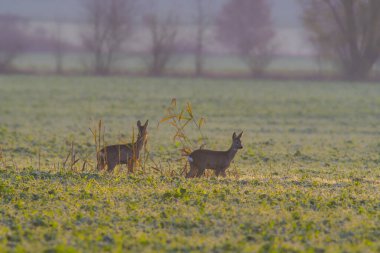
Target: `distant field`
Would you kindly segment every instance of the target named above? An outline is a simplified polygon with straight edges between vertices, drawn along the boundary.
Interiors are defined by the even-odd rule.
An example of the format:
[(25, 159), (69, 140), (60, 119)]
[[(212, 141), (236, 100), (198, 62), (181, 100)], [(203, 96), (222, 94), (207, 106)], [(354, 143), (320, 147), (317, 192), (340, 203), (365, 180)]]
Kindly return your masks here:
[[(302, 77), (317, 78), (315, 77), (325, 78), (331, 76), (340, 77), (339, 73), (339, 69), (337, 65), (324, 61), (316, 61), (314, 57), (300, 56), (276, 56), (265, 72), (270, 76), (277, 76), (281, 75), (289, 78), (293, 77), (297, 78)], [(232, 54), (227, 55), (206, 55), (204, 63), (204, 72), (212, 76), (238, 76), (245, 77), (249, 76), (250, 72), (245, 63), (238, 57)], [(20, 71), (36, 73), (54, 73), (56, 64), (54, 57), (50, 54), (46, 53), (30, 53), (17, 58), (14, 65)], [(133, 54), (134, 55), (121, 55), (112, 68), (115, 73), (126, 73), (147, 74), (146, 60), (146, 56)], [(90, 56), (82, 53), (69, 53), (63, 56), (63, 71), (67, 73), (82, 73), (90, 70)], [(187, 54), (177, 55), (169, 62), (165, 74), (174, 74), (191, 75), (195, 72), (194, 68), (194, 56)], [(372, 71), (369, 76), (378, 79), (380, 75), (380, 62), (375, 64)]]
[[(290, 82), (232, 80), (126, 78), (0, 76), (0, 251), (93, 252), (101, 251), (120, 252), (380, 252), (380, 86), (366, 83)], [(176, 98), (180, 106), (191, 101), (195, 115), (206, 117), (203, 133), (208, 138), (206, 148), (227, 149), (233, 132), (244, 130), (243, 141), (244, 150), (239, 151), (226, 179), (210, 177), (190, 180), (178, 175), (160, 174), (150, 169), (143, 173), (128, 176), (125, 167), (120, 167), (111, 175), (95, 172), (94, 142), (90, 131), (101, 118), (106, 126), (106, 139), (108, 143), (127, 142), (131, 137), (136, 121), (149, 119), (149, 149), (151, 158), (164, 169), (178, 171), (183, 164), (176, 162), (180, 157), (176, 144), (172, 142), (173, 130), (167, 125), (157, 126), (172, 98)], [(72, 170), (61, 167), (73, 143), (80, 162)], [(196, 129), (189, 129), (188, 134), (192, 139), (197, 137)], [(89, 160), (86, 168), (82, 170), (83, 159)], [(148, 162), (147, 168), (153, 167), (152, 162)]]
[[(332, 65), (325, 63), (319, 65), (312, 57), (282, 57), (276, 57), (268, 69), (270, 71), (281, 72), (298, 71), (310, 73), (317, 73), (320, 71), (332, 71)], [(242, 74), (247, 73), (249, 69), (241, 59), (233, 55), (206, 55), (204, 65), (206, 72), (214, 72), (227, 74), (231, 73)], [(51, 54), (39, 53), (27, 54), (20, 57), (16, 60), (16, 66), (23, 70), (46, 72), (51, 72), (55, 70), (55, 59)], [(114, 66), (114, 71), (125, 71), (140, 72), (146, 70), (145, 60), (143, 56), (133, 55), (125, 55), (120, 57), (119, 61)], [(69, 53), (63, 57), (63, 69), (66, 71), (84, 71), (89, 62), (89, 56), (85, 54)], [(168, 65), (168, 71), (186, 73), (194, 73), (194, 59), (192, 55), (186, 54), (174, 56), (172, 60)]]

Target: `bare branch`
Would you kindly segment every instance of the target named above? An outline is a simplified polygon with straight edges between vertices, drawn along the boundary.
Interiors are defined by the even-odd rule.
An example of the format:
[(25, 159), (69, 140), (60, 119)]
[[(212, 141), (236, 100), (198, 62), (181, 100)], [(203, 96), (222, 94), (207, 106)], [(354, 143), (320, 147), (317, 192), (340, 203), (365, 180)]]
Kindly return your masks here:
[(134, 19), (136, 8), (136, 0), (83, 0), (84, 2), (83, 6), (86, 12), (89, 28), (83, 35), (83, 46), (92, 54), (93, 58), (92, 64), (93, 70), (96, 74), (107, 74), (117, 59), (118, 54), (122, 49), (123, 44), (130, 38), (133, 32)]
[(339, 64), (344, 75), (348, 78), (353, 80), (366, 78), (379, 57), (380, 51), (380, 2), (376, 0), (304, 0), (302, 5), (303, 9), (303, 19), (305, 27), (310, 31), (311, 39), (319, 55)]
[(150, 55), (147, 61), (147, 66), (148, 70), (151, 75), (162, 75), (166, 68), (173, 55), (176, 50), (176, 40), (178, 32), (178, 26), (179, 22), (178, 17), (173, 14), (169, 14), (166, 18), (160, 19), (154, 14), (150, 14), (145, 17), (145, 23), (151, 36), (151, 48), (149, 53)]
[(271, 16), (271, 9), (268, 0), (258, 0), (254, 1), (250, 0), (229, 0), (225, 5), (219, 15), (217, 22), (217, 26), (218, 38), (226, 45), (236, 50), (241, 58), (248, 66), (253, 74), (257, 75), (261, 74), (270, 63), (273, 57), (275, 45), (272, 42), (274, 35), (274, 31)]

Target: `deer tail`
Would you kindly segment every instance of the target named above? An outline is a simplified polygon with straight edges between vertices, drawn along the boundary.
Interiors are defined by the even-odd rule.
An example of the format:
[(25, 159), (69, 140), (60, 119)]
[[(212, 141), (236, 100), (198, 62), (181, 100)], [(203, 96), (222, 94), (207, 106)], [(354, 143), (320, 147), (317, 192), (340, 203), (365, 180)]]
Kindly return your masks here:
[(187, 156), (187, 161), (188, 159), (189, 163), (191, 163), (195, 160), (190, 156)]

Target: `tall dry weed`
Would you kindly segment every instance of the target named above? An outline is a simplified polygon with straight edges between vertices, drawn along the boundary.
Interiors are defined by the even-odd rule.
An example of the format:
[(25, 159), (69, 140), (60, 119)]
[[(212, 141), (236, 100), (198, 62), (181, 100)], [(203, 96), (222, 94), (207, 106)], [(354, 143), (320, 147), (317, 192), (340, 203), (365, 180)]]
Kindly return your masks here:
[[(191, 103), (187, 102), (183, 107), (179, 106), (175, 97), (171, 101), (170, 105), (166, 108), (164, 117), (160, 120), (158, 126), (165, 124), (169, 125), (174, 131), (172, 137), (172, 141), (179, 144), (179, 151), (182, 157), (176, 161), (183, 165), (179, 167), (183, 169), (176, 173), (176, 170), (170, 166), (167, 174), (172, 176), (176, 174), (183, 175), (187, 174), (187, 161), (186, 157), (196, 148), (204, 148), (206, 139), (202, 131), (202, 128), (206, 121), (204, 117), (197, 116), (194, 112)], [(196, 139), (190, 137), (188, 133), (191, 126), (193, 131), (196, 130), (197, 134), (198, 135)], [(162, 166), (154, 169), (159, 171)]]

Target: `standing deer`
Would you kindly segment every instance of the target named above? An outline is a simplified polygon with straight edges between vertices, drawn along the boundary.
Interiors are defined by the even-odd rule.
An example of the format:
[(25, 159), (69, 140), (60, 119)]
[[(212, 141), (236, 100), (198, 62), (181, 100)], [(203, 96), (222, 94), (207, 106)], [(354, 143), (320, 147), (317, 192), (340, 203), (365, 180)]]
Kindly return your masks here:
[(141, 125), (140, 119), (137, 123), (138, 130), (138, 134), (136, 142), (132, 143), (124, 144), (113, 145), (107, 146), (103, 148), (98, 152), (97, 157), (98, 162), (97, 167), (98, 170), (103, 170), (106, 165), (109, 172), (113, 170), (116, 165), (121, 164), (127, 164), (128, 170), (129, 172), (133, 172), (134, 163), (139, 159), (139, 154), (147, 140), (147, 133), (148, 119), (144, 125)]
[(216, 151), (199, 149), (194, 151), (188, 156), (188, 160), (190, 164), (190, 171), (186, 176), (187, 178), (198, 177), (202, 176), (205, 170), (206, 169), (210, 169), (215, 170), (215, 175), (217, 176), (221, 175), (226, 178), (226, 171), (238, 150), (243, 148), (240, 139), (243, 133), (242, 131), (238, 136), (234, 131), (232, 138), (232, 144), (228, 151)]

